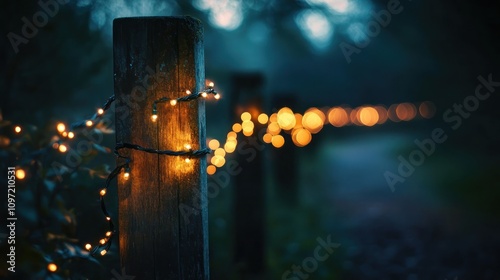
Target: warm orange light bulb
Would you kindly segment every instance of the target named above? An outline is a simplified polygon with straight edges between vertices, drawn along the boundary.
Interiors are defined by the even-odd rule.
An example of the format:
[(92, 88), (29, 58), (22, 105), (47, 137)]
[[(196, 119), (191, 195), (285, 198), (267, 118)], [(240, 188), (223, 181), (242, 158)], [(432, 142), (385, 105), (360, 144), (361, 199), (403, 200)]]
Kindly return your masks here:
[(64, 124), (62, 123), (58, 123), (56, 129), (57, 127), (57, 131), (61, 133), (65, 131), (66, 128)]
[(26, 174), (24, 170), (22, 169), (16, 169), (15, 176), (16, 174), (16, 178), (21, 180), (25, 178)]
[(60, 144), (58, 148), (61, 153), (65, 153), (67, 151), (67, 147), (63, 144)]
[(50, 272), (54, 272), (57, 271), (57, 267), (58, 268), (56, 264), (52, 263), (49, 263), (47, 267), (47, 268)]

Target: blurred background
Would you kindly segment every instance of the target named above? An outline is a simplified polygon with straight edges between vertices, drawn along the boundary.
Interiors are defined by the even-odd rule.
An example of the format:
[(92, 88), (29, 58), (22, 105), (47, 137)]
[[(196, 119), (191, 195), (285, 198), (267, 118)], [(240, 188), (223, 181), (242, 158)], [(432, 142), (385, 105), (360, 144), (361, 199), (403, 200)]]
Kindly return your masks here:
[[(207, 102), (207, 136), (224, 146), (236, 131), (238, 148), (224, 150), (224, 162), (236, 161), (242, 172), (229, 176), (228, 165), (214, 160), (208, 184), (219, 184), (220, 192), (209, 200), (210, 270), (214, 279), (500, 279), (500, 244), (499, 115), (500, 69), (499, 8), (488, 1), (305, 0), (301, 1), (267, 0), (198, 0), (188, 1), (76, 0), (58, 4), (58, 8), (36, 32), (23, 30), (26, 21), (45, 20), (33, 16), (43, 8), (35, 1), (10, 1), (2, 4), (0, 20), (3, 37), (1, 48), (0, 146), (1, 170), (13, 165), (24, 171), (17, 175), (17, 279), (111, 279), (120, 271), (115, 244), (104, 257), (89, 258), (84, 244), (97, 239), (106, 231), (96, 194), (116, 160), (109, 151), (115, 140), (112, 128), (102, 125), (95, 128), (103, 138), (78, 160), (78, 168), (57, 167), (63, 175), (51, 174), (51, 163), (67, 160), (59, 145), (50, 147), (58, 133), (57, 123), (69, 124), (91, 116), (113, 92), (112, 20), (117, 17), (190, 15), (204, 22), (206, 76), (223, 96), (218, 102)], [(305, 132), (299, 138), (277, 121), (282, 132), (270, 133), (271, 121), (256, 120), (262, 112), (270, 117), (285, 107), (305, 118), (306, 111), (321, 119), (321, 126), (310, 128), (303, 119)], [(315, 249), (323, 243), (319, 239), (338, 244), (325, 261), (315, 258)], [(432, 138), (437, 128), (444, 135), (425, 156), (416, 142)], [(255, 124), (251, 137), (244, 136), (237, 124), (245, 121), (247, 111)], [(0, 230), (1, 253), (7, 252), (7, 233), (5, 227)], [(116, 213), (116, 191), (107, 196), (111, 213)], [(8, 276), (6, 262), (1, 263), (0, 277)]]

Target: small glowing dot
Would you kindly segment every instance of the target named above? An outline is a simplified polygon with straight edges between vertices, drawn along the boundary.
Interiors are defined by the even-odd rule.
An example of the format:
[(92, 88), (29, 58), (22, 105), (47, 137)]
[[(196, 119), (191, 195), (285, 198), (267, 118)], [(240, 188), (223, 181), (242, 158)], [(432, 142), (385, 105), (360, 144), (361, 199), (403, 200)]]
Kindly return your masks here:
[(272, 139), (272, 135), (268, 133), (267, 133), (263, 136), (263, 140), (264, 142), (269, 144), (270, 142), (271, 144)]
[(190, 150), (191, 150), (192, 146), (190, 144), (186, 144), (184, 145), (185, 149)]
[(215, 150), (220, 147), (220, 144), (218, 140), (214, 139), (213, 139), (209, 141), (208, 145), (211, 150)]
[(130, 173), (129, 172), (125, 172), (123, 175), (123, 177), (126, 181), (127, 180), (130, 178)]
[(232, 131), (228, 133), (227, 136), (228, 139), (237, 139), (237, 135), (236, 132)]
[(214, 87), (214, 83), (212, 82), (210, 82), (209, 85), (209, 87)]
[(103, 196), (106, 194), (106, 189), (102, 189), (100, 192), (100, 195)]
[(214, 165), (210, 165), (207, 167), (207, 171), (208, 175), (213, 175), (216, 171), (216, 167)]
[(185, 162), (188, 163), (192, 162), (191, 161), (191, 159), (189, 158), (185, 158)]
[(283, 136), (281, 135), (276, 135), (272, 137), (272, 142), (271, 142), (274, 147), (276, 148), (280, 148), (284, 145), (285, 141)]
[(65, 153), (67, 151), (67, 147), (63, 144), (60, 144), (58, 148), (61, 153)]
[(251, 130), (245, 130), (243, 131), (243, 135), (248, 137), (253, 135), (253, 129)]
[(22, 169), (17, 169), (15, 173), (16, 177), (21, 180), (25, 178), (26, 175), (24, 170)]
[(111, 231), (107, 231), (106, 233), (106, 237), (110, 237), (112, 234), (112, 232)]
[(262, 113), (258, 116), (258, 122), (262, 124), (267, 124), (267, 123), (269, 119), (270, 118), (266, 115), (268, 114)]
[(234, 125), (233, 123), (232, 129), (234, 132), (239, 133), (242, 129), (242, 125), (239, 123), (235, 123)]
[(191, 93), (191, 91), (190, 90), (186, 90), (186, 95), (190, 95)]
[(48, 264), (47, 268), (50, 272), (54, 272), (57, 271), (57, 267), (58, 268), (56, 264), (52, 263)]
[(170, 99), (170, 103), (173, 107), (174, 106), (177, 104), (177, 100), (176, 99), (172, 99), (171, 101)]
[(226, 154), (225, 150), (222, 148), (217, 148), (214, 153), (214, 155), (219, 156), (220, 156), (224, 157)]
[(101, 108), (100, 107), (97, 111), (98, 116), (99, 115), (102, 115), (104, 112), (105, 111)]
[(106, 242), (106, 240), (104, 239), (102, 239), (98, 242), (102, 245), (104, 245)]
[(217, 167), (222, 167), (225, 163), (226, 162), (224, 157), (220, 156), (217, 156), (217, 155), (213, 157), (212, 156), (211, 163)]
[(237, 142), (235, 141), (228, 141), (224, 146), (224, 148), (227, 154), (228, 153), (233, 153), (235, 151), (237, 144)]
[(151, 120), (154, 122), (156, 122), (156, 121), (158, 117), (158, 115), (154, 114), (151, 116)]
[(218, 93), (214, 95), (214, 98), (218, 100), (221, 98), (221, 95)]
[(243, 112), (241, 115), (241, 120), (244, 121), (250, 121), (251, 119), (251, 114), (248, 112)]
[(91, 244), (86, 244), (85, 247), (86, 250), (90, 250), (92, 248)]
[(106, 217), (106, 220), (109, 221), (112, 219), (110, 217)]
[(207, 93), (206, 92), (202, 92), (201, 96), (205, 98), (207, 97)]
[(15, 130), (16, 133), (20, 133), (22, 129), (21, 128), (20, 126), (16, 126), (14, 130)]
[(64, 137), (67, 137), (68, 135), (68, 131), (67, 133), (66, 131), (62, 133), (63, 138)]
[(69, 139), (73, 139), (75, 135), (74, 134), (73, 132), (68, 132), (68, 137)]
[(87, 126), (89, 127), (93, 125), (93, 122), (90, 120), (89, 119), (86, 123), (86, 127)]
[(105, 250), (103, 250), (99, 253), (103, 256), (108, 252)]
[(54, 149), (58, 149), (59, 147), (59, 143), (55, 142), (55, 144), (54, 142), (52, 146)]
[(64, 124), (63, 123), (59, 123), (56, 128), (57, 128), (57, 131), (61, 133), (65, 131), (66, 128)]

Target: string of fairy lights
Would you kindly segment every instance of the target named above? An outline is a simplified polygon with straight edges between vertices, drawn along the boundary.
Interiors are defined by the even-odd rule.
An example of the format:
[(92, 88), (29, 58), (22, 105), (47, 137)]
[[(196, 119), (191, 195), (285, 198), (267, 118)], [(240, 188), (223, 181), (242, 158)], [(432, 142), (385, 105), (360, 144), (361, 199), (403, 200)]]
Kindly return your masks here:
[[(404, 121), (410, 121), (416, 118), (427, 119), (433, 117), (435, 110), (434, 104), (429, 101), (418, 103), (396, 103), (387, 107), (383, 105), (365, 105), (352, 108), (348, 106), (342, 106), (319, 108), (313, 107), (306, 110), (303, 114), (295, 112), (287, 107), (280, 108), (270, 115), (261, 112), (256, 108), (250, 108), (240, 115), (241, 120), (233, 124), (224, 142), (214, 139), (208, 140), (208, 147), (214, 151), (213, 155), (208, 158), (209, 164), (206, 171), (209, 175), (213, 175), (217, 170), (225, 165), (226, 161), (225, 156), (234, 152), (238, 144), (238, 134), (249, 137), (257, 133), (260, 141), (279, 149), (285, 144), (285, 134), (289, 134), (294, 145), (298, 147), (306, 147), (312, 140), (313, 136), (321, 131), (325, 125), (329, 124), (338, 128), (351, 125), (370, 127), (383, 124), (387, 121), (397, 122)], [(256, 125), (263, 126), (266, 130), (255, 133)]]
[[(197, 150), (193, 150), (191, 144), (184, 144), (184, 150), (175, 151), (173, 150), (161, 150), (144, 147), (131, 143), (116, 143), (114, 153), (117, 158), (123, 160), (123, 163), (118, 165), (110, 172), (105, 181), (104, 187), (99, 190), (99, 199), (100, 207), (109, 227), (102, 238), (94, 245), (88, 243), (83, 246), (92, 256), (99, 254), (103, 256), (107, 254), (112, 244), (116, 231), (112, 218), (106, 207), (105, 197), (112, 181), (122, 172), (124, 180), (128, 180), (131, 176), (130, 165), (132, 161), (131, 157), (121, 154), (120, 151), (124, 149), (133, 150), (167, 156), (183, 156), (187, 164), (194, 158), (201, 158), (213, 152), (208, 148)], [(69, 131), (64, 123), (58, 123), (56, 128), (60, 136), (54, 136), (47, 147), (38, 151), (39, 154), (42, 150), (53, 148), (62, 153), (66, 153), (70, 148), (64, 143), (63, 139), (74, 139), (81, 130), (92, 128), (99, 124), (105, 113), (111, 106), (115, 100), (115, 96), (110, 96), (103, 106), (96, 111), (90, 118), (70, 124)], [(170, 98), (164, 97), (154, 101), (152, 105), (152, 121), (156, 123), (158, 116), (158, 104), (168, 102), (171, 106), (175, 106), (180, 102), (187, 102), (195, 100), (199, 98), (207, 98), (211, 95), (218, 100), (221, 96), (214, 88), (214, 82), (209, 82), (207, 88), (197, 93), (192, 93), (190, 90), (186, 90), (186, 95), (176, 98)], [(16, 177), (21, 180), (25, 178), (26, 174), (24, 170), (20, 168), (16, 170)], [(50, 262), (47, 266), (48, 272), (56, 272), (58, 268), (57, 264)], [(17, 125), (14, 128), (14, 132), (18, 134), (22, 132), (21, 126)]]
[[(189, 143), (184, 145), (185, 150), (176, 151), (170, 150), (160, 150), (151, 148), (143, 147), (139, 145), (130, 143), (117, 143), (114, 150), (115, 157), (125, 160), (124, 163), (117, 166), (108, 176), (104, 186), (99, 192), (101, 209), (109, 226), (109, 229), (97, 245), (93, 246), (89, 243), (85, 245), (85, 249), (89, 250), (93, 256), (97, 253), (102, 255), (106, 254), (111, 246), (113, 238), (116, 233), (115, 227), (111, 216), (107, 210), (104, 198), (110, 185), (111, 181), (123, 171), (123, 177), (126, 181), (131, 177), (130, 166), (132, 160), (130, 157), (120, 154), (120, 150), (125, 149), (133, 150), (167, 156), (185, 156), (185, 160), (188, 164), (192, 158), (201, 158), (212, 152), (210, 149), (206, 148), (194, 151)], [(206, 98), (211, 94), (216, 99), (220, 99), (220, 94), (215, 91), (213, 82), (211, 82), (205, 90), (194, 94), (190, 90), (186, 90), (186, 95), (178, 98), (171, 98), (163, 97), (154, 101), (152, 107), (152, 113), (151, 120), (156, 123), (158, 116), (158, 112), (157, 103), (169, 102), (172, 107), (176, 105), (180, 102), (187, 102), (201, 98)], [(113, 102), (114, 98), (109, 98), (107, 103)], [(107, 110), (105, 105), (102, 110)], [(98, 113), (102, 111), (98, 110)]]
[[(427, 119), (433, 116), (435, 108), (432, 102), (427, 101), (419, 104), (407, 103), (393, 104), (387, 107), (380, 105), (365, 105), (353, 108), (346, 106), (338, 106), (330, 108), (309, 108), (302, 114), (298, 113), (287, 107), (280, 108), (270, 115), (260, 112), (254, 107), (240, 114), (241, 122), (234, 123), (223, 144), (216, 139), (211, 139), (207, 141), (208, 148), (193, 150), (191, 144), (185, 144), (183, 150), (161, 150), (145, 147), (131, 143), (116, 143), (114, 150), (115, 156), (122, 161), (108, 175), (103, 186), (99, 191), (99, 201), (101, 210), (108, 224), (108, 229), (96, 245), (85, 244), (84, 248), (93, 256), (97, 254), (104, 256), (109, 250), (117, 232), (111, 216), (106, 206), (105, 197), (112, 182), (121, 172), (124, 180), (130, 180), (132, 158), (124, 155), (119, 152), (124, 149), (169, 156), (175, 156), (184, 157), (187, 164), (194, 158), (199, 158), (209, 155), (207, 170), (208, 175), (214, 175), (217, 169), (225, 165), (225, 157), (236, 150), (238, 142), (237, 138), (240, 132), (247, 137), (254, 135), (256, 126), (265, 127), (265, 133), (258, 135), (264, 143), (270, 144), (276, 148), (280, 148), (286, 143), (283, 134), (289, 134), (292, 141), (297, 147), (306, 147), (312, 140), (313, 135), (319, 133), (326, 124), (330, 124), (335, 127), (340, 127), (352, 125), (369, 127), (382, 124), (389, 120), (395, 122), (412, 120), (418, 117)], [(56, 127), (60, 137), (53, 137), (47, 148), (53, 148), (64, 154), (70, 148), (65, 143), (64, 139), (73, 139), (82, 130), (96, 127), (115, 100), (115, 96), (111, 96), (106, 101), (91, 117), (79, 122), (72, 123), (67, 131), (66, 124), (58, 123)], [(158, 122), (158, 104), (165, 103), (175, 106), (180, 102), (187, 102), (212, 95), (214, 99), (220, 100), (221, 96), (214, 88), (214, 82), (209, 82), (207, 88), (202, 91), (196, 93), (186, 90), (186, 95), (175, 98), (162, 97), (152, 103), (151, 122)], [(16, 169), (16, 178), (23, 179), (27, 176), (23, 169)], [(48, 271), (55, 272), (58, 268), (55, 263), (49, 263), (47, 267)], [(23, 129), (19, 126), (15, 126), (14, 131), (19, 134)]]

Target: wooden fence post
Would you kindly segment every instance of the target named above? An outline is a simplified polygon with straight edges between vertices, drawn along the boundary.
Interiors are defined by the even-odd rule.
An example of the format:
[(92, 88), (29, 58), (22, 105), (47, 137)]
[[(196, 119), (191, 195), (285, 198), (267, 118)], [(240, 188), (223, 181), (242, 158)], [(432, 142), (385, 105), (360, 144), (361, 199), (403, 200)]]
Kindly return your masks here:
[[(158, 117), (156, 122), (151, 121), (152, 103), (161, 97), (176, 98), (185, 95), (187, 90), (198, 92), (205, 88), (204, 68), (203, 29), (199, 21), (190, 17), (139, 17), (115, 19), (113, 23), (114, 63), (114, 89), (116, 97), (116, 143), (126, 142), (161, 150), (183, 150), (188, 143), (195, 151), (206, 147), (205, 122), (205, 102), (201, 99), (179, 103), (173, 106), (167, 102), (158, 104)], [(209, 279), (206, 189), (206, 158), (187, 161), (181, 157), (151, 154), (133, 150), (123, 152), (131, 157), (130, 177), (127, 181), (120, 175), (118, 180), (120, 261), (127, 274), (141, 280), (158, 279)], [(180, 209), (181, 205), (193, 210), (194, 215), (185, 216)]]
[[(239, 279), (264, 279), (265, 269), (265, 224), (266, 220), (265, 209), (265, 195), (263, 167), (263, 147), (261, 130), (265, 127), (257, 122), (258, 114), (262, 112), (262, 98), (261, 93), (265, 78), (259, 73), (234, 73), (231, 78), (231, 104), (230, 108), (234, 108), (234, 118), (235, 122), (241, 122), (240, 114), (248, 110), (252, 115), (252, 120), (255, 124), (254, 133), (251, 137), (254, 141), (249, 141), (244, 135), (235, 156), (242, 170), (234, 179), (235, 184), (234, 195), (234, 223), (235, 229), (234, 260)], [(249, 150), (254, 150), (250, 155)]]

